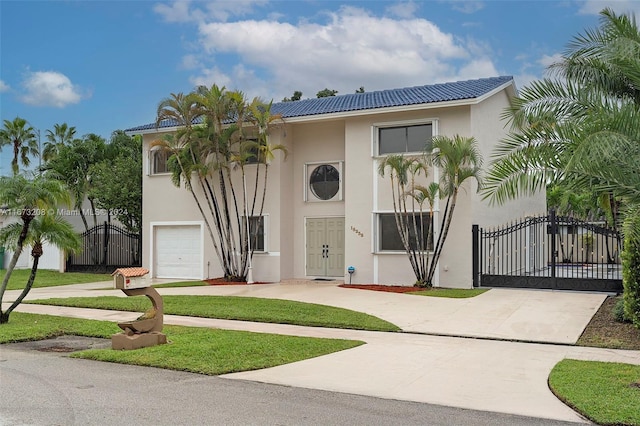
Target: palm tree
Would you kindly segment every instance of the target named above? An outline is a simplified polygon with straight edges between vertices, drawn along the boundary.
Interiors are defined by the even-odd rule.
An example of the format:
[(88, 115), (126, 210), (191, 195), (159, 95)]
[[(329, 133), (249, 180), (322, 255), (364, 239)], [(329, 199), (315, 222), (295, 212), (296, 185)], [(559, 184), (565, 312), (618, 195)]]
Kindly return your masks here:
[[(537, 81), (523, 89), (503, 116), (512, 124), (512, 131), (500, 144), (495, 153), (492, 168), (486, 180), (485, 197), (496, 203), (501, 203), (521, 195), (529, 195), (545, 189), (548, 183), (565, 182), (585, 189), (603, 191), (614, 188), (629, 188), (620, 175), (602, 169), (604, 162), (596, 167), (597, 160), (608, 161), (610, 152), (623, 153), (638, 140), (640, 97), (640, 32), (633, 17), (618, 15), (606, 8), (601, 14), (601, 28), (574, 37), (561, 61), (549, 69), (560, 78)], [(633, 164), (634, 158), (623, 154), (619, 159)], [(599, 176), (606, 172), (609, 176)]]
[[(475, 138), (456, 135), (452, 137), (438, 136), (433, 138), (431, 151), (423, 157), (411, 157), (400, 155), (389, 155), (379, 163), (378, 172), (383, 178), (388, 169), (390, 176), (394, 213), (398, 232), (417, 279), (417, 285), (431, 287), (439, 259), (450, 229), (460, 189), (465, 182), (472, 178), (476, 180), (480, 189), (480, 173), (482, 161)], [(431, 225), (435, 210), (435, 203), (438, 198), (446, 199), (445, 209), (442, 211), (438, 236), (432, 250), (432, 254), (428, 260), (429, 244), (425, 244), (432, 232)], [(426, 186), (418, 184), (419, 175), (426, 177), (429, 166), (438, 167), (440, 175), (440, 183), (433, 182)], [(425, 213), (424, 202), (429, 203), (429, 212)], [(425, 224), (424, 217), (427, 213), (429, 221)]]
[[(268, 173), (268, 162), (273, 156), (273, 151), (285, 147), (268, 145), (268, 134), (280, 117), (271, 114), (270, 105), (258, 100), (249, 103), (241, 91), (229, 91), (214, 84), (210, 87), (201, 86), (189, 94), (173, 94), (159, 103), (156, 125), (167, 119), (181, 128), (175, 133), (153, 142), (151, 146), (166, 150), (171, 154), (168, 163), (173, 182), (177, 187), (184, 183), (186, 189), (190, 191), (203, 218), (225, 276), (229, 280), (245, 280), (250, 270), (251, 257), (253, 253), (248, 224), (249, 216), (259, 212), (261, 216), (265, 198)], [(257, 167), (255, 185), (251, 194), (247, 192), (245, 167), (256, 153), (261, 160)], [(257, 141), (246, 135), (254, 129), (258, 133)], [(233, 176), (239, 173), (241, 187)], [(264, 178), (260, 180), (260, 170), (264, 170)], [(259, 192), (259, 184), (264, 185)]]
[[(250, 122), (255, 126), (257, 133), (256, 141), (254, 145), (248, 145), (251, 152), (255, 147), (255, 155), (257, 155), (254, 195), (252, 205), (250, 212), (247, 216), (262, 216), (267, 193), (268, 179), (268, 174), (270, 163), (275, 157), (276, 150), (282, 152), (285, 160), (288, 154), (287, 147), (281, 144), (270, 144), (268, 136), (270, 131), (285, 121), (280, 114), (272, 114), (271, 110), (273, 102), (266, 103), (255, 97), (249, 106)], [(263, 187), (260, 207), (256, 213), (255, 209), (256, 202), (259, 191), (258, 186), (258, 182), (262, 182)], [(260, 169), (264, 169), (263, 179), (259, 178)], [(255, 240), (256, 236), (254, 235), (251, 247), (255, 247)]]
[[(31, 246), (32, 265), (29, 277), (22, 292), (4, 312), (0, 312), (0, 324), (7, 323), (11, 313), (22, 301), (27, 295), (32, 287), (36, 277), (40, 257), (43, 255), (43, 246), (46, 242), (66, 252), (77, 252), (81, 247), (81, 239), (70, 224), (61, 216), (57, 215), (55, 210), (46, 210), (44, 214), (36, 216), (30, 223), (26, 238), (22, 244)], [(14, 223), (0, 230), (0, 244), (13, 248), (17, 248), (18, 241), (23, 230), (23, 225), (19, 223)]]
[[(62, 183), (38, 175), (31, 180), (19, 175), (11, 177), (0, 177), (0, 205), (7, 206), (9, 210), (14, 212), (19, 216), (22, 223), (19, 226), (20, 231), (15, 239), (14, 250), (13, 254), (0, 287), (0, 304), (6, 290), (9, 280), (25, 244), (28, 240), (30, 226), (36, 217), (46, 213), (60, 205), (69, 203), (69, 195)], [(0, 311), (0, 323), (8, 321), (8, 316)]]
[(478, 191), (482, 187), (480, 174), (483, 160), (478, 148), (475, 138), (456, 135), (452, 137), (440, 136), (433, 137), (431, 157), (433, 166), (440, 168), (440, 198), (446, 197), (446, 204), (441, 216), (441, 222), (439, 234), (433, 250), (433, 256), (427, 278), (427, 284), (432, 286), (432, 282), (440, 256), (450, 228), (460, 189), (465, 182), (470, 179), (475, 179), (478, 184)]
[[(427, 242), (432, 231), (431, 227), (434, 209), (434, 204), (439, 190), (438, 185), (433, 182), (427, 187), (417, 183), (422, 175), (425, 179), (428, 175), (429, 159), (425, 156), (421, 157), (398, 155), (385, 156), (378, 165), (378, 173), (382, 178), (388, 173), (390, 183), (396, 228), (402, 244), (408, 256), (418, 286), (427, 286), (429, 247)], [(424, 223), (424, 201), (429, 201), (429, 219), (425, 228)]]
[(634, 261), (623, 262), (623, 284), (625, 288), (625, 311), (640, 328), (640, 286), (630, 282), (629, 265), (640, 264), (640, 253), (636, 249), (640, 240), (640, 180), (637, 171), (640, 155), (640, 31), (633, 15), (617, 15), (609, 8), (601, 12), (600, 27), (577, 36), (569, 44), (561, 61), (549, 69), (559, 77), (535, 82), (524, 89), (505, 113), (512, 125), (512, 130), (496, 151), (492, 168), (487, 179), (485, 197), (499, 204), (509, 199), (543, 190), (549, 184), (559, 183), (577, 191), (586, 190), (608, 199), (610, 206), (624, 205), (619, 213), (624, 222), (626, 258), (635, 257)]
[(66, 122), (61, 124), (55, 124), (53, 130), (46, 130), (46, 141), (44, 144), (42, 154), (42, 159), (47, 162), (56, 157), (57, 157), (59, 150), (62, 146), (68, 145), (75, 139), (76, 127), (69, 127)]
[(6, 145), (12, 146), (13, 154), (11, 165), (13, 174), (16, 175), (19, 173), (19, 163), (26, 167), (30, 166), (30, 156), (37, 156), (39, 153), (38, 142), (35, 130), (28, 123), (24, 118), (16, 117), (13, 121), (5, 120), (3, 129), (0, 129), (0, 149)]

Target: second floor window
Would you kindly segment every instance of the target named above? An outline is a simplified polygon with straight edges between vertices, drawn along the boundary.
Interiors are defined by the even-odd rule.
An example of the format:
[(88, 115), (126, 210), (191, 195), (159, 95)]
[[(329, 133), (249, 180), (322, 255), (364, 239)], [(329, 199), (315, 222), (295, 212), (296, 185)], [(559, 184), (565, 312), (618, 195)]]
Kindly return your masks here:
[(433, 134), (432, 123), (425, 124), (391, 127), (384, 127), (378, 128), (378, 155), (409, 153), (416, 152), (421, 152), (430, 147)]
[(158, 174), (169, 173), (167, 162), (170, 156), (169, 152), (162, 150), (158, 149), (150, 150), (150, 174)]

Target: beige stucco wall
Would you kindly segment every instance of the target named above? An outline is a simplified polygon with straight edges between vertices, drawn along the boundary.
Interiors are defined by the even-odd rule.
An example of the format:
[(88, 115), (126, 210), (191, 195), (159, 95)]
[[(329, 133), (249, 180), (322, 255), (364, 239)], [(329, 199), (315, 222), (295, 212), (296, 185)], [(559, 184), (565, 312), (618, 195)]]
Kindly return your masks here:
[[(476, 136), (487, 165), (496, 142), (505, 135), (504, 123), (498, 118), (508, 103), (507, 94), (502, 91), (476, 105), (464, 105), (421, 109), (412, 111), (379, 113), (329, 119), (318, 117), (290, 120), (271, 134), (270, 143), (288, 146), (288, 157), (277, 154), (269, 169), (269, 188), (264, 213), (268, 218), (268, 252), (255, 254), (253, 265), (254, 281), (276, 281), (293, 278), (313, 278), (306, 275), (306, 246), (305, 219), (320, 217), (345, 217), (345, 269), (343, 278), (348, 281), (347, 266), (354, 266), (356, 271), (352, 278), (354, 283), (414, 284), (415, 278), (405, 253), (376, 253), (376, 213), (393, 212), (388, 178), (379, 177), (377, 171), (378, 159), (374, 154), (375, 125), (423, 122), (434, 122), (434, 134)], [(453, 222), (437, 273), (436, 284), (448, 287), (471, 287), (471, 226), (475, 223), (485, 226), (499, 224), (518, 216), (545, 211), (543, 194), (499, 207), (487, 205), (476, 192), (476, 183), (468, 183), (460, 193)], [(202, 223), (202, 219), (188, 191), (171, 185), (169, 176), (146, 176), (148, 143), (158, 135), (144, 135), (145, 171), (143, 190), (143, 229), (146, 234), (143, 238), (144, 266), (149, 267), (152, 258), (150, 228), (152, 223), (177, 222)], [(304, 197), (307, 186), (305, 164), (342, 162), (342, 200), (319, 202)], [(204, 231), (204, 255), (203, 278), (220, 276), (221, 272), (208, 235)], [(247, 185), (252, 187), (253, 173), (247, 174)], [(437, 173), (432, 171), (429, 179), (437, 178)], [(442, 200), (438, 208), (445, 208)]]
[[(307, 178), (305, 174), (305, 164), (314, 163), (333, 163), (345, 161), (345, 128), (344, 121), (324, 121), (311, 123), (297, 123), (293, 125), (294, 131), (291, 141), (293, 147), (291, 159), (293, 176), (290, 197), (289, 207), (292, 212), (292, 220), (286, 228), (292, 234), (293, 268), (293, 278), (301, 278), (306, 276), (306, 245), (305, 222), (306, 218), (331, 217), (341, 217), (345, 215), (345, 202), (342, 200), (319, 202), (310, 197), (305, 201), (305, 195)], [(348, 177), (348, 172), (344, 171), (342, 178), (345, 184)]]
[[(202, 228), (202, 232), (205, 233), (203, 220), (195, 205), (192, 197), (187, 190), (182, 187), (178, 188), (172, 184), (170, 174), (150, 175), (149, 164), (149, 144), (156, 139), (162, 139), (163, 133), (143, 135), (143, 196), (142, 253), (142, 266), (149, 269), (155, 277), (155, 265), (153, 265), (154, 253), (153, 241), (154, 237), (152, 225), (167, 224), (199, 224)], [(214, 267), (207, 271), (207, 262), (214, 255), (212, 246), (206, 237), (204, 243), (204, 258), (203, 265), (199, 273), (202, 278), (214, 277), (219, 276), (219, 271)]]
[[(376, 157), (374, 143), (377, 126), (412, 124), (432, 122), (434, 126), (434, 134), (442, 133), (442, 129), (453, 131), (468, 128), (468, 107), (451, 107), (449, 108), (429, 108), (417, 111), (376, 114), (347, 120), (346, 129), (348, 142), (346, 148), (346, 168), (349, 178), (346, 186), (345, 201), (347, 222), (346, 229), (347, 263), (357, 268), (352, 278), (353, 283), (373, 283), (411, 285), (415, 282), (415, 276), (405, 252), (377, 252), (376, 227), (376, 213), (393, 213), (392, 191), (388, 175), (381, 177), (378, 173), (379, 157)], [(423, 178), (421, 183), (425, 184), (437, 178), (437, 174), (431, 169), (428, 178)]]

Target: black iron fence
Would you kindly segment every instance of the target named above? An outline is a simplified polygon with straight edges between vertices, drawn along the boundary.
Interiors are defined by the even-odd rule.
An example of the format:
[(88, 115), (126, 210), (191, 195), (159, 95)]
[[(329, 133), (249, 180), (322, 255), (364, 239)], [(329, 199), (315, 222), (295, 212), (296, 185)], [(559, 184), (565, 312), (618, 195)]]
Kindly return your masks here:
[(620, 233), (603, 222), (587, 222), (566, 216), (558, 216), (552, 211), (547, 215), (527, 218), (503, 226), (487, 229), (480, 228), (477, 224), (473, 226), (473, 286), (494, 287), (515, 287), (599, 291), (618, 292), (622, 290), (620, 253), (622, 249), (622, 239)]
[(128, 267), (141, 266), (141, 235), (131, 233), (120, 227), (105, 222), (104, 224), (96, 226), (81, 234), (82, 242), (82, 249), (76, 254), (68, 255), (66, 263), (66, 271), (73, 272), (85, 271), (110, 272), (121, 267)]

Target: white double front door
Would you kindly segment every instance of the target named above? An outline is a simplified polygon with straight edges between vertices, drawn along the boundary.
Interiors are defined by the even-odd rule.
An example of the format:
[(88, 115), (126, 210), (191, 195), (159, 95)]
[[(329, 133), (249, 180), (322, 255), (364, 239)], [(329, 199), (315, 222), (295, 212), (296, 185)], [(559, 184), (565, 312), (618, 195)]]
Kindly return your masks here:
[(344, 217), (330, 217), (326, 218), (307, 218), (305, 223), (306, 229), (306, 275), (320, 277), (335, 277), (344, 276), (344, 242), (345, 238), (344, 223)]

